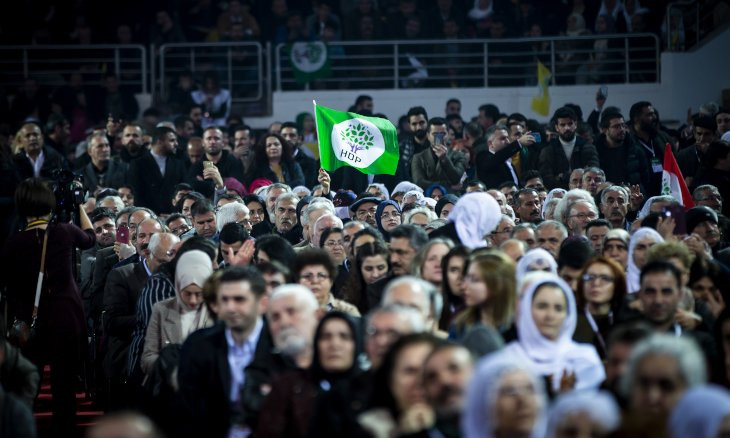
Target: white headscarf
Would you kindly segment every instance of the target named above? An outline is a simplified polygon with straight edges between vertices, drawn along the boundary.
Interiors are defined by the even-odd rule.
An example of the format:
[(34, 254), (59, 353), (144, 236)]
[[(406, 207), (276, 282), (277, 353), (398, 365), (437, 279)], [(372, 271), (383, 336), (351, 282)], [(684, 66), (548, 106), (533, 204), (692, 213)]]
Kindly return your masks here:
[(183, 253), (178, 260), (175, 270), (175, 284), (177, 300), (180, 305), (182, 314), (193, 310), (183, 303), (179, 293), (186, 287), (192, 284), (202, 287), (206, 280), (213, 272), (213, 267), (211, 259), (205, 252), (198, 250), (193, 250)]
[(448, 217), (449, 221), (454, 223), (457, 233), (462, 244), (468, 248), (472, 249), (488, 245), (484, 238), (497, 227), (502, 218), (501, 211), (499, 205), (495, 199), (487, 193), (479, 192), (472, 192), (461, 197), (454, 206)]
[(405, 202), (408, 197), (415, 196), (415, 201), (414, 203), (419, 206), (425, 206), (425, 205), (424, 201), (425, 197), (422, 190), (409, 190), (403, 195), (401, 203), (401, 209), (405, 204)]
[(614, 431), (619, 427), (621, 420), (621, 415), (617, 404), (613, 397), (604, 391), (595, 392), (587, 389), (587, 391), (575, 391), (560, 396), (554, 403), (549, 412), (546, 438), (553, 438), (558, 428), (567, 415), (578, 414), (582, 416), (589, 416), (591, 421), (600, 425), (605, 433), (609, 434)]
[(639, 241), (647, 237), (653, 238), (656, 244), (664, 241), (663, 237), (655, 230), (651, 228), (643, 227), (640, 228), (632, 235), (629, 243), (627, 273), (626, 277), (628, 293), (636, 293), (640, 288), (640, 274), (641, 270), (635, 264), (633, 256), (635, 247)]
[(404, 193), (408, 192), (412, 190), (417, 190), (423, 193), (423, 189), (419, 186), (409, 181), (403, 181), (398, 183), (395, 187), (391, 193), (392, 196), (398, 193)]
[(550, 190), (547, 195), (545, 200), (543, 203), (541, 211), (541, 217), (546, 220), (545, 215), (548, 205), (552, 199), (556, 197), (557, 194), (563, 194), (558, 198), (562, 198), (567, 192), (567, 190), (560, 188), (555, 188)]
[(713, 385), (702, 385), (688, 390), (673, 410), (669, 423), (669, 430), (672, 438), (686, 437), (705, 438), (713, 438), (718, 436), (719, 429), (725, 416), (730, 415), (730, 392), (724, 388)]
[[(547, 251), (541, 248), (535, 248), (528, 251), (518, 262), (516, 268), (516, 279), (518, 281), (530, 272), (540, 270), (548, 269), (550, 273), (557, 275), (558, 267), (556, 262), (552, 255)], [(530, 269), (530, 265), (534, 265), (532, 269)]]
[[(560, 381), (564, 372), (575, 373), (576, 379), (575, 390), (597, 389), (605, 378), (605, 371), (602, 363), (593, 345), (576, 343), (572, 339), (575, 330), (577, 319), (575, 297), (569, 285), (556, 275), (537, 280), (531, 283), (520, 300), (516, 326), (519, 339), (510, 343), (504, 350), (504, 354), (510, 355), (515, 361), (527, 363), (534, 373), (544, 376), (551, 375), (553, 389), (557, 390), (560, 386)], [(557, 339), (554, 341), (542, 336), (532, 316), (532, 310), (533, 298), (537, 290), (545, 284), (553, 284), (558, 286), (562, 291), (566, 299), (567, 307), (567, 314)]]
[(509, 357), (497, 352), (486, 357), (478, 362), (471, 380), (467, 387), (464, 408), (461, 419), (462, 432), (465, 438), (493, 438), (494, 430), (497, 425), (494, 416), (495, 403), (503, 376), (510, 372), (517, 371), (524, 371), (529, 375), (535, 388), (538, 403), (539, 415), (531, 436), (536, 437), (542, 437), (544, 429), (544, 412), (547, 402), (543, 380), (536, 375), (523, 363), (512, 361)]

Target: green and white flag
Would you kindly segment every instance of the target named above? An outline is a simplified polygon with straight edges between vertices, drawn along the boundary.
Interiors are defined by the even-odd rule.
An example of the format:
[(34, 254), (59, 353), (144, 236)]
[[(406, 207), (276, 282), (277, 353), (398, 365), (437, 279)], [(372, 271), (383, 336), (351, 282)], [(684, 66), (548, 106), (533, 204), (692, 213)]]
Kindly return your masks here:
[(290, 45), (289, 56), (296, 82), (303, 84), (321, 78), (330, 76), (331, 72), (328, 50), (326, 44), (320, 41), (312, 42), (297, 42)]
[(318, 105), (314, 101), (321, 167), (328, 171), (333, 171), (343, 166), (351, 166), (366, 174), (385, 174), (394, 175), (399, 161), (399, 149), (396, 129), (390, 121), (382, 118), (365, 116), (350, 112), (342, 112)]

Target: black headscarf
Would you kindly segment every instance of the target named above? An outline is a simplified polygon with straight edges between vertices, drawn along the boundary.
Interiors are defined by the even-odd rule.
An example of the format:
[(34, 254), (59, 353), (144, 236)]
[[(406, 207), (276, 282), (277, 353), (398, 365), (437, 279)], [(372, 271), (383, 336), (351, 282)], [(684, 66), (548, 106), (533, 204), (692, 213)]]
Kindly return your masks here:
[[(315, 332), (313, 347), (314, 351), (311, 369), (312, 374), (318, 383), (325, 380), (332, 384), (339, 380), (348, 380), (362, 371), (360, 364), (360, 359), (363, 352), (363, 345), (361, 336), (357, 325), (351, 317), (344, 313), (337, 311), (333, 311), (324, 315), (320, 321)], [(321, 366), (320, 359), (320, 354), (318, 344), (325, 324), (332, 319), (339, 319), (344, 321), (350, 329), (355, 346), (354, 355), (352, 365), (349, 369), (341, 372), (332, 372), (324, 370)]]
[(435, 211), (436, 215), (440, 218), (443, 207), (450, 203), (455, 205), (459, 198), (455, 195), (451, 194), (446, 194), (438, 200), (435, 207)]

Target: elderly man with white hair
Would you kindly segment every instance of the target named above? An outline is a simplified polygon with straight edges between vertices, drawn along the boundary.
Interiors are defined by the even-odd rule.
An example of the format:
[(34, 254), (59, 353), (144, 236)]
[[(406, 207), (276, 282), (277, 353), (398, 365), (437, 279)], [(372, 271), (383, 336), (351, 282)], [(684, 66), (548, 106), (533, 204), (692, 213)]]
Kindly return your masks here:
[(107, 196), (95, 202), (98, 209), (99, 207), (106, 208), (113, 211), (116, 215), (125, 208), (123, 200), (118, 196)]
[(321, 248), (319, 241), (323, 231), (328, 228), (332, 228), (335, 227), (339, 228), (343, 228), (343, 223), (341, 219), (335, 215), (331, 213), (326, 213), (318, 218), (314, 224), (311, 232), (312, 238), (312, 246), (316, 248)]
[(246, 368), (241, 400), (244, 414), (243, 420), (249, 427), (254, 428), (262, 405), (271, 388), (271, 382), (277, 377), (286, 372), (298, 369), (307, 369), (312, 363), (314, 350), (313, 341), (319, 315), (319, 306), (312, 292), (304, 286), (293, 284), (288, 284), (277, 287), (272, 293), (267, 304), (266, 314), (268, 329), (268, 349), (263, 348), (258, 351), (252, 363)]
[(312, 239), (312, 232), (316, 221), (323, 215), (328, 213), (334, 215), (335, 213), (335, 208), (333, 203), (329, 199), (321, 197), (316, 197), (311, 199), (310, 203), (305, 207), (301, 214), (300, 219), (302, 230), (303, 241), (293, 247), (298, 251), (306, 248), (317, 247), (316, 243)]
[(243, 225), (246, 230), (250, 233), (252, 228), (252, 225), (250, 221), (250, 210), (243, 204), (239, 202), (231, 202), (220, 207), (216, 214), (216, 226), (219, 233), (227, 223), (237, 223)]
[(372, 309), (366, 317), (365, 340), (365, 350), (372, 367), (378, 369), (389, 347), (401, 336), (414, 333), (423, 333), (426, 329), (425, 321), (421, 312), (412, 308), (396, 304), (392, 304)]
[(426, 330), (441, 337), (445, 337), (446, 334), (438, 329), (438, 322), (441, 316), (443, 305), (443, 299), (440, 293), (434, 285), (420, 278), (412, 276), (401, 276), (389, 283), (384, 291), (381, 304), (386, 306), (395, 304), (415, 309), (422, 315), (426, 324)]

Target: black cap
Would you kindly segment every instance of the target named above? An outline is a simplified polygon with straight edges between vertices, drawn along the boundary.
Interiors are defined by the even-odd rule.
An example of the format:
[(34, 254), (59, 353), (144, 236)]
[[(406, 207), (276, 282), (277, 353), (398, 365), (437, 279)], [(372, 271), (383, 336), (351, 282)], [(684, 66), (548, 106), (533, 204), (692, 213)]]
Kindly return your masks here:
[(696, 226), (703, 222), (708, 221), (718, 224), (718, 219), (717, 215), (713, 210), (708, 207), (704, 206), (699, 206), (691, 209), (687, 212), (686, 216), (686, 220), (687, 232), (690, 233), (693, 231)]
[(350, 207), (350, 211), (355, 212), (356, 212), (358, 208), (362, 205), (366, 203), (373, 203), (377, 205), (380, 204), (381, 200), (380, 198), (372, 197), (365, 197), (360, 199), (353, 203)]

